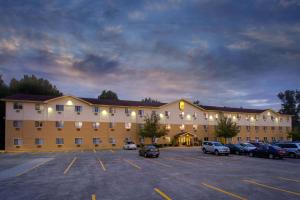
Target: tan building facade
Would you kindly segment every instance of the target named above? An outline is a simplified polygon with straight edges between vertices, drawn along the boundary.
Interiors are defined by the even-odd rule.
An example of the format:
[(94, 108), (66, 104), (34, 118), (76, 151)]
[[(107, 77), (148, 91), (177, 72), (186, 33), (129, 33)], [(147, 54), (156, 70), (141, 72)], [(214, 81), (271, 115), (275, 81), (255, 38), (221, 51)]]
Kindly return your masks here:
[(6, 116), (5, 147), (7, 151), (59, 151), (72, 150), (101, 149), (122, 148), (126, 141), (132, 141), (138, 144), (142, 142), (147, 143), (151, 143), (150, 139), (146, 139), (140, 138), (138, 132), (143, 125), (145, 116), (150, 115), (154, 112), (159, 115), (161, 125), (166, 127), (168, 131), (168, 135), (157, 139), (156, 143), (163, 144), (190, 145), (196, 145), (206, 140), (216, 140), (215, 131), (218, 119), (223, 115), (230, 118), (240, 126), (240, 132), (236, 137), (231, 139), (233, 143), (255, 140), (273, 142), (271, 141), (287, 140), (287, 134), (291, 129), (291, 116), (280, 114), (270, 109), (266, 109), (262, 110), (208, 106), (197, 106), (186, 100), (182, 99), (169, 103), (149, 103), (134, 101), (118, 101), (102, 100), (87, 98), (79, 98), (72, 96), (51, 97), (47, 96), (27, 95), (18, 94), (3, 99), (6, 103)]

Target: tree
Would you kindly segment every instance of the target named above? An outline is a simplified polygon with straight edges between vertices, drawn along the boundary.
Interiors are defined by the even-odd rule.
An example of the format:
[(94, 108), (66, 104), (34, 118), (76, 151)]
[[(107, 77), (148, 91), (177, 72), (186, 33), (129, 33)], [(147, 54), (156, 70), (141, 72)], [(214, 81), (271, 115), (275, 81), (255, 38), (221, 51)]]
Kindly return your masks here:
[[(5, 133), (4, 135), (5, 129), (5, 118), (4, 120), (5, 114), (5, 103), (6, 102), (0, 101), (0, 149), (4, 149)], [(0, 99), (8, 95), (9, 94), (9, 90), (8, 86), (5, 83), (2, 78), (2, 75), (0, 75)]]
[(159, 122), (160, 119), (158, 115), (154, 113), (152, 113), (151, 116), (145, 116), (144, 120), (145, 122), (144, 127), (140, 129), (139, 134), (140, 136), (145, 137), (152, 138), (152, 143), (154, 143), (155, 139), (166, 135), (167, 133), (167, 131), (165, 127), (162, 128)]
[(145, 98), (141, 100), (141, 102), (150, 103), (159, 103), (161, 102), (156, 99), (153, 99), (149, 97), (147, 98)]
[(299, 127), (300, 125), (299, 119), (300, 107), (300, 91), (296, 90), (287, 90), (283, 92), (281, 92), (277, 95), (278, 97), (281, 101), (282, 102), (280, 111), (278, 111), (282, 114), (285, 114), (292, 115), (292, 127), (295, 128)]
[(98, 99), (102, 99), (113, 100), (119, 100), (118, 97), (118, 95), (114, 92), (110, 90), (103, 90), (101, 94), (101, 95), (98, 96)]
[(288, 136), (290, 139), (291, 137), (293, 141), (300, 141), (300, 127), (298, 127), (300, 126), (296, 127), (290, 132), (289, 132)]
[(36, 76), (32, 75), (24, 75), (23, 79), (17, 80), (13, 78), (10, 82), (9, 89), (11, 94), (21, 93), (26, 94), (44, 95), (55, 96), (61, 96), (62, 94), (56, 87), (56, 86), (51, 84), (48, 80), (41, 78), (37, 78)]
[(222, 117), (218, 120), (216, 130), (215, 132), (217, 137), (224, 138), (227, 143), (227, 138), (231, 138), (234, 137), (240, 132), (238, 127), (236, 123), (234, 122), (229, 118), (225, 117)]
[(201, 101), (197, 100), (192, 103), (198, 106), (201, 106), (200, 102)]

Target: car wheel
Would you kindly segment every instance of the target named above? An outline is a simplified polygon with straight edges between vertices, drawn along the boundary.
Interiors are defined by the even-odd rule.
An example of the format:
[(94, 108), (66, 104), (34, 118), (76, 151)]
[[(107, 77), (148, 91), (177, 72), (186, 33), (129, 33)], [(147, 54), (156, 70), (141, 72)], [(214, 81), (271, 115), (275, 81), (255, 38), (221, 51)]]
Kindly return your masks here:
[(274, 159), (274, 155), (273, 154), (269, 154), (268, 158), (269, 156), (269, 159)]
[(239, 151), (235, 151), (235, 154), (238, 155), (240, 154)]
[(249, 155), (250, 157), (254, 157), (254, 156), (253, 152), (250, 152)]
[(205, 153), (206, 155), (207, 152), (205, 148), (202, 149), (203, 153)]
[(215, 150), (214, 154), (215, 152), (215, 156), (216, 154), (218, 157), (219, 153), (218, 150)]
[(144, 157), (147, 158), (147, 153), (146, 154), (145, 152)]
[(292, 158), (296, 158), (296, 154), (294, 153), (290, 153), (290, 157)]

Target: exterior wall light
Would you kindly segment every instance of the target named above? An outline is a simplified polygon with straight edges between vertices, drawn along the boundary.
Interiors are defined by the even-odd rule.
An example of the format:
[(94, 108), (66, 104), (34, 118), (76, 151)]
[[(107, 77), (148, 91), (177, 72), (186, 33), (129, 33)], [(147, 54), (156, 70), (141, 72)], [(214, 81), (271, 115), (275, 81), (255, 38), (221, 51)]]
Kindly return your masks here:
[(107, 115), (107, 111), (105, 110), (103, 110), (102, 113), (103, 116), (106, 116)]
[(66, 104), (66, 105), (71, 106), (73, 105), (73, 102), (70, 100), (68, 100)]

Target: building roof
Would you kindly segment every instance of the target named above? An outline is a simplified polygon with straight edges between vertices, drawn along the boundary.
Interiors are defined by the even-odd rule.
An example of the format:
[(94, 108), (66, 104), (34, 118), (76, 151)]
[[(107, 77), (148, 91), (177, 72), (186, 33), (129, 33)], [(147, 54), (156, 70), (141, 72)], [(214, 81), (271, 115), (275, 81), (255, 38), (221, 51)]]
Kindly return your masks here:
[[(149, 107), (159, 107), (167, 104), (168, 103), (164, 103), (154, 102), (155, 103), (138, 101), (120, 100), (100, 100), (96, 98), (82, 98), (78, 97), (78, 98), (91, 104), (105, 105), (118, 106), (131, 106), (136, 107), (134, 106)], [(8, 101), (6, 100), (17, 101), (29, 101), (44, 102), (58, 97), (60, 96), (51, 96), (39, 95), (19, 94), (14, 94), (3, 99), (1, 100)], [(229, 112), (253, 113), (261, 113), (269, 109), (251, 109), (243, 108), (223, 107), (211, 106), (203, 105), (198, 106), (206, 110), (220, 111)]]
[(209, 106), (204, 105), (200, 105), (200, 107), (204, 108), (206, 110), (213, 110), (229, 112), (234, 112), (251, 113), (261, 113), (269, 109), (255, 109), (241, 108), (225, 107)]

